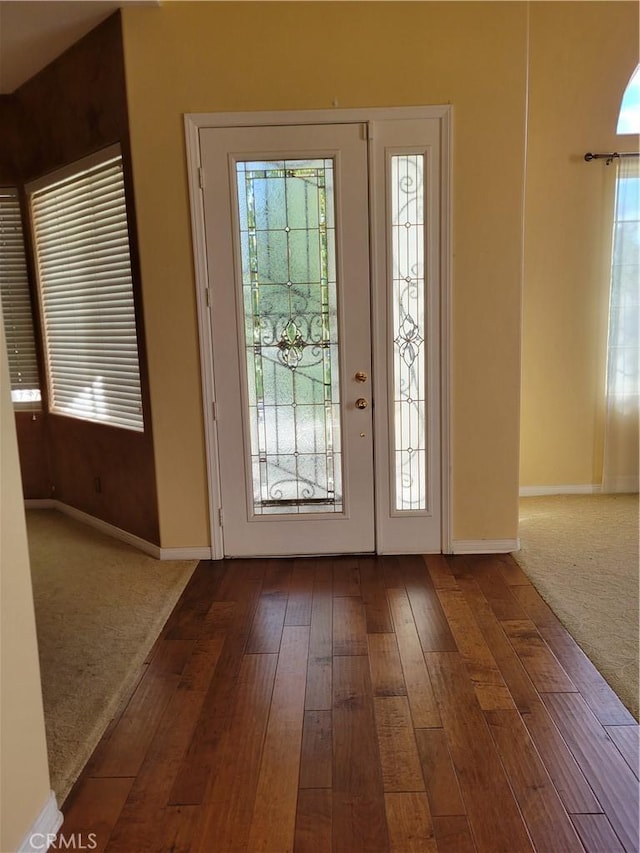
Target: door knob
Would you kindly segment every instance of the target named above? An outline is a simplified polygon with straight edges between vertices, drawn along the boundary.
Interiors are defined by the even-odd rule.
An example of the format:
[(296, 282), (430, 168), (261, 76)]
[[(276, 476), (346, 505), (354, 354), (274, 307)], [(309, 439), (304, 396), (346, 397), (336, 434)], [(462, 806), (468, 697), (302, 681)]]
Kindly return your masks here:
[(356, 408), (362, 410), (367, 408), (369, 404), (367, 399), (361, 397), (356, 400), (355, 404)]
[(357, 371), (355, 374), (354, 379), (355, 377), (356, 382), (363, 383), (367, 381), (368, 377), (366, 372), (362, 371)]

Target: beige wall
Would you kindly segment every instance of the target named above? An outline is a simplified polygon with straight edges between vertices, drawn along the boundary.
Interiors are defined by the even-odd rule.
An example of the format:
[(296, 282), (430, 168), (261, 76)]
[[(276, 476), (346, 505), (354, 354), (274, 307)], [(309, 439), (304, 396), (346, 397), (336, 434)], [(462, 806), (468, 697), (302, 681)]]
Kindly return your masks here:
[(123, 15), (126, 68), (152, 402), (162, 547), (207, 544), (206, 486), (195, 300), (182, 116), (186, 112), (329, 108), (335, 98), (341, 107), (437, 104), (451, 102), (454, 106), (454, 327), (453, 440), (454, 536), (459, 539), (515, 537), (517, 529), (520, 343), (521, 246), (527, 19), (526, 3), (165, 3), (159, 10), (125, 8)]
[(0, 402), (0, 742), (1, 758), (0, 781), (0, 851), (16, 851), (49, 798), (50, 788), (29, 561), (14, 417), (9, 390), (10, 386), (3, 327), (0, 323), (0, 388), (2, 395)]
[(523, 343), (521, 485), (572, 485), (600, 483), (602, 472), (605, 374), (611, 226), (616, 168), (600, 162), (585, 163), (582, 156), (588, 151), (638, 150), (636, 137), (616, 138), (615, 131), (622, 93), (638, 60), (638, 4), (634, 2), (536, 3), (531, 3), (531, 50), (525, 226), (525, 272)]

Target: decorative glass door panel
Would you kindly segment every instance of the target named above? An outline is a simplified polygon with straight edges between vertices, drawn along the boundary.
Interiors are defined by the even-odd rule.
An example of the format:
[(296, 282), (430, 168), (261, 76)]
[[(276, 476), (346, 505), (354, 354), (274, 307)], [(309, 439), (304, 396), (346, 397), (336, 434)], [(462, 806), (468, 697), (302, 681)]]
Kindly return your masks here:
[(283, 159), (267, 161), (242, 161), (236, 163), (237, 198), (242, 274), (243, 309), (254, 514), (288, 514), (342, 511), (341, 437), (335, 242), (334, 159)]
[(392, 290), (394, 343), (393, 356), (393, 381), (395, 456), (395, 484), (394, 507), (396, 511), (426, 510), (427, 455), (426, 436), (426, 372), (424, 247), (425, 243), (424, 200), (424, 157), (420, 154), (391, 156), (391, 213), (393, 283)]

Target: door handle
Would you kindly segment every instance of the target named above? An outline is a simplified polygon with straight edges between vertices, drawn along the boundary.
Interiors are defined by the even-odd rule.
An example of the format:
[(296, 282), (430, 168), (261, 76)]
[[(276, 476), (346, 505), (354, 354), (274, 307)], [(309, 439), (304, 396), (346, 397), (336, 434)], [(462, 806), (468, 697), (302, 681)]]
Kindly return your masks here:
[(356, 400), (355, 404), (356, 408), (362, 410), (367, 408), (369, 404), (367, 399), (361, 397)]

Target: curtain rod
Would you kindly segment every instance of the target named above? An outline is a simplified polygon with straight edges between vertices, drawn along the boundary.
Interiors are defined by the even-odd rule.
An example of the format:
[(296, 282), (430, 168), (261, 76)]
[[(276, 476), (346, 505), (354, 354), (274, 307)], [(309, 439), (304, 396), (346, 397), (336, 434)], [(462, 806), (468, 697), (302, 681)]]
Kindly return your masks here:
[(584, 160), (588, 162), (593, 160), (604, 159), (606, 160), (606, 165), (610, 165), (613, 159), (629, 157), (640, 157), (640, 152), (622, 152), (600, 153), (589, 153), (584, 154)]

